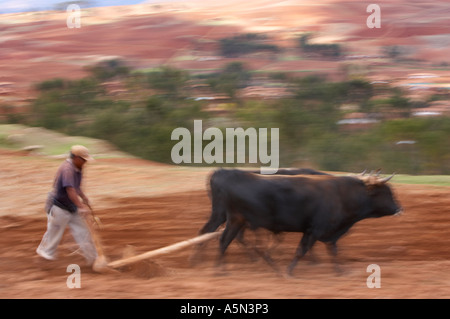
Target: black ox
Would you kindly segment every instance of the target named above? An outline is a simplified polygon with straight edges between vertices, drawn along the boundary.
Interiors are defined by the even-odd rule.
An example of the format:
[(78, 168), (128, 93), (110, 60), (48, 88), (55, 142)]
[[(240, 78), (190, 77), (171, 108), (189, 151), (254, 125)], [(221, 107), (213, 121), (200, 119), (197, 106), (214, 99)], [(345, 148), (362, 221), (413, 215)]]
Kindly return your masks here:
[[(213, 197), (212, 190), (213, 186), (211, 177), (209, 185), (209, 195), (212, 201), (212, 208), (211, 215), (209, 220), (202, 228), (199, 233), (202, 234), (215, 231), (219, 226), (225, 223), (227, 217), (226, 214), (226, 204), (223, 197), (216, 192)], [(293, 168), (287, 169), (283, 168), (278, 170), (274, 175), (322, 175), (331, 176), (330, 174), (312, 169), (308, 168)], [(260, 170), (256, 171), (243, 171), (255, 174), (260, 174)], [(240, 233), (242, 241), (244, 227)]]
[(201, 230), (200, 234), (214, 231), (223, 221), (223, 213), (217, 212), (226, 212), (226, 226), (220, 240), (220, 250), (219, 263), (222, 263), (225, 252), (232, 240), (245, 228), (255, 229), (264, 228), (276, 234), (283, 232), (303, 232), (302, 237), (293, 259), (288, 268), (288, 274), (291, 274), (299, 259), (305, 255), (317, 241), (326, 243), (335, 259), (337, 254), (336, 242), (344, 234), (358, 221), (368, 218), (375, 218), (399, 213), (402, 209), (397, 203), (390, 188), (386, 183), (391, 177), (383, 179), (371, 176), (363, 177), (321, 175), (313, 176), (264, 176), (234, 169), (230, 170), (220, 169), (211, 174), (210, 187), (212, 206), (212, 211), (210, 219)]
[[(309, 168), (280, 168), (273, 174), (271, 175), (326, 175), (330, 176), (330, 174), (324, 172)], [(255, 171), (248, 171), (256, 174), (260, 174), (259, 170)]]
[[(213, 208), (211, 212), (211, 215), (208, 221), (202, 228), (198, 234), (202, 234), (215, 231), (219, 226), (225, 223), (227, 218), (226, 211), (226, 206), (222, 196), (212, 196), (210, 190), (209, 195), (213, 202)], [(330, 176), (330, 174), (310, 168), (279, 168), (275, 174), (276, 175), (325, 175)], [(248, 244), (244, 239), (244, 235), (245, 227), (242, 227), (236, 237), (240, 244), (241, 244), (247, 249), (249, 253), (253, 253), (252, 249), (259, 254), (271, 264), (271, 260), (268, 251), (264, 252), (261, 251), (254, 246), (250, 248)], [(195, 262), (200, 249), (204, 245), (200, 244), (198, 247), (197, 252), (190, 261)], [(250, 170), (248, 172), (255, 174), (260, 174), (259, 170), (254, 171)], [(275, 241), (280, 242), (281, 238), (277, 236)]]

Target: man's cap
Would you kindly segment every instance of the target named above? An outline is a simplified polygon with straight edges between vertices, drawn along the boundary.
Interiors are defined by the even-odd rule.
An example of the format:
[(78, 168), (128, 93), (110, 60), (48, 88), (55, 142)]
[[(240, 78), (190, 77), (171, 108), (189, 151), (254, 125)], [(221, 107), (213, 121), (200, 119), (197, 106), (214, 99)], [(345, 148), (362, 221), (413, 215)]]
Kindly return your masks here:
[(85, 147), (81, 145), (75, 145), (71, 147), (71, 153), (76, 156), (80, 157), (87, 161), (90, 161), (95, 160), (90, 156), (89, 151), (86, 147)]

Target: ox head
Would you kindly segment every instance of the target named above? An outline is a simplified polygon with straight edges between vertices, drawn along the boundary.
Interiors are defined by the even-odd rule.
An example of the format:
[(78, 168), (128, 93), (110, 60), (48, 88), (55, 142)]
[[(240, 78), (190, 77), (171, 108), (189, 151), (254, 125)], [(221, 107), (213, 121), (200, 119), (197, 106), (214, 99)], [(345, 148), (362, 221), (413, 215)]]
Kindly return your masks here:
[(371, 212), (372, 217), (379, 217), (389, 215), (396, 215), (402, 213), (402, 208), (397, 202), (391, 189), (387, 183), (390, 180), (395, 176), (395, 173), (388, 177), (383, 178), (379, 177), (380, 170), (378, 170), (375, 175), (371, 173), (368, 175), (364, 172), (357, 176), (365, 185), (372, 203), (372, 207)]
[(379, 170), (381, 169), (377, 170), (375, 174), (372, 172), (368, 175), (366, 175), (366, 170), (359, 175), (358, 176), (359, 179), (363, 181), (366, 185), (367, 186), (373, 186), (385, 184), (395, 176), (395, 172), (390, 176), (385, 178), (381, 178), (379, 177), (381, 170)]

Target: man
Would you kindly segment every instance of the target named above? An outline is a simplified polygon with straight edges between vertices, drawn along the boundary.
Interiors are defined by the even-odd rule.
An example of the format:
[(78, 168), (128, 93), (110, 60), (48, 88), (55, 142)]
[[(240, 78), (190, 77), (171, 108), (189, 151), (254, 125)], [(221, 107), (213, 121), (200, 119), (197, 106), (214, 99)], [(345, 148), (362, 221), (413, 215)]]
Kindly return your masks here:
[(83, 216), (90, 213), (90, 208), (89, 200), (81, 189), (82, 173), (82, 169), (86, 162), (93, 160), (86, 147), (79, 145), (75, 145), (71, 147), (70, 156), (59, 168), (54, 181), (53, 190), (49, 195), (46, 206), (47, 217), (48, 219), (46, 231), (39, 246), (36, 251), (38, 255), (48, 260), (56, 260), (56, 250), (63, 236), (66, 226), (70, 227), (72, 235), (79, 246), (88, 264), (92, 265), (97, 257), (97, 252), (90, 233), (89, 229)]

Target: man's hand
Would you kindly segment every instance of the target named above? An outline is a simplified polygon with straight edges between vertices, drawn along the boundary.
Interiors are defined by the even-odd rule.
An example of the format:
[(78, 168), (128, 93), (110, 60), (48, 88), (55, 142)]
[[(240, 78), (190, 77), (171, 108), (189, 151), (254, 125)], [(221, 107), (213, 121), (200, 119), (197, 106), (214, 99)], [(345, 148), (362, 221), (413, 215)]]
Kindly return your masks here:
[(91, 209), (92, 211), (90, 202), (86, 195), (82, 192), (81, 191), (80, 196), (84, 204), (90, 208), (88, 209)]
[(85, 204), (82, 205), (82, 206), (78, 208), (78, 212), (82, 217), (86, 217), (91, 214), (92, 214), (92, 212), (90, 208), (90, 207)]
[(78, 211), (80, 215), (86, 219), (86, 220), (91, 219), (93, 223), (98, 229), (102, 229), (103, 227), (103, 225), (100, 219), (96, 216), (94, 214), (92, 207), (90, 207), (90, 205), (83, 204), (84, 207), (79, 209)]

